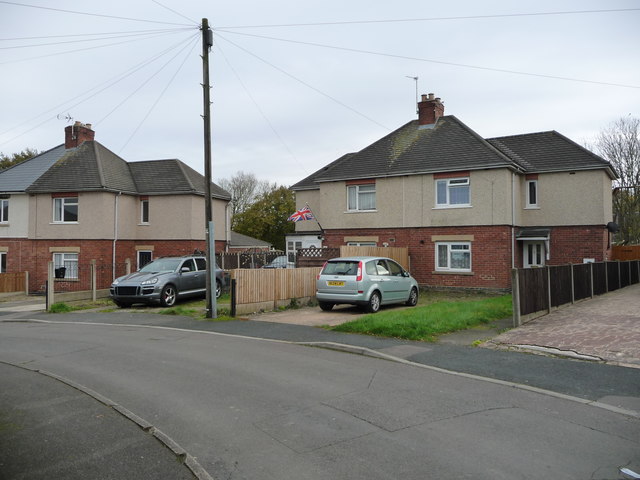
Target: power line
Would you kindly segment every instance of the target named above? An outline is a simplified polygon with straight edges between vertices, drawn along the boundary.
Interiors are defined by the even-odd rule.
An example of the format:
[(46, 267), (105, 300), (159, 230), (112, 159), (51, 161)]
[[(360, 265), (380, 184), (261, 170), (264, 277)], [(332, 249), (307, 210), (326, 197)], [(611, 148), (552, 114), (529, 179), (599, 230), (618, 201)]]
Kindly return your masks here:
[(80, 15), (115, 19), (122, 20), (169, 25), (188, 26), (192, 25), (178, 23), (166, 22), (143, 19), (110, 15), (85, 12), (70, 10), (28, 4), (26, 4), (2, 0), (1, 0), (0, 1), (1, 4), (40, 9)]
[[(443, 61), (410, 56), (393, 54), (331, 45), (272, 37), (268, 36), (244, 33), (229, 31), (225, 31), (225, 33), (278, 41), (289, 43), (332, 49), (356, 53), (394, 58), (438, 64), (466, 68), (527, 76), (542, 78), (600, 85), (627, 88), (640, 89), (640, 86), (590, 80), (568, 77), (527, 72), (474, 65)], [(215, 31), (220, 35), (220, 30)]]
[(327, 98), (362, 117), (379, 126), (389, 131), (392, 129), (380, 123), (346, 104), (335, 98), (297, 77), (291, 74), (253, 53), (221, 35), (218, 33), (217, 35), (222, 39), (248, 54), (268, 65), (278, 71)]
[(328, 26), (342, 25), (365, 24), (394, 23), (457, 20), (501, 18), (524, 17), (541, 16), (564, 15), (625, 12), (639, 11), (640, 8), (630, 8), (628, 9), (612, 9), (592, 10), (570, 11), (546, 12), (525, 13), (503, 14), (483, 15), (461, 16), (399, 19), (365, 20), (345, 21), (323, 22), (304, 23), (247, 25), (219, 27), (213, 29), (233, 29), (256, 28), (287, 27)]
[[(134, 42), (142, 39), (135, 39), (133, 40), (128, 40), (89, 47), (42, 55), (1, 62), (0, 61), (0, 65), (16, 63), (45, 58), (79, 52), (97, 49), (111, 46), (124, 44)], [(176, 31), (172, 31), (171, 33), (166, 33), (146, 36), (143, 40), (146, 40), (169, 34), (182, 33), (184, 30), (180, 30)]]
[(0, 41), (10, 41), (33, 40), (41, 39), (60, 38), (85, 37), (86, 36), (112, 35), (140, 33), (160, 33), (172, 31), (192, 29), (194, 27), (182, 27), (178, 29), (165, 29), (143, 30), (108, 32), (96, 32), (77, 34), (53, 35), (25, 37), (4, 38), (0, 38)]
[(156, 0), (152, 0), (153, 2), (162, 7), (183, 18), (193, 23), (194, 25), (199, 26), (199, 22), (197, 22), (191, 18), (187, 17), (173, 9), (172, 9), (167, 6), (162, 4)]
[(140, 37), (154, 35), (158, 35), (169, 32), (176, 33), (185, 31), (185, 29), (175, 30), (177, 29), (168, 29), (166, 30), (157, 30), (150, 33), (141, 33), (119, 34), (108, 34), (112, 36), (94, 38), (62, 41), (58, 42), (53, 42), (23, 45), (4, 47), (0, 47), (0, 50), (4, 50), (28, 48), (76, 43), (82, 43), (91, 42), (121, 38), (136, 37)]
[(134, 131), (127, 140), (124, 144), (119, 151), (119, 153), (124, 149), (135, 135), (152, 112), (155, 108), (166, 92), (186, 62), (189, 56), (197, 44), (197, 39), (194, 39), (191, 50), (187, 54), (178, 68), (165, 87), (152, 105), (149, 109), (146, 114), (137, 126)]

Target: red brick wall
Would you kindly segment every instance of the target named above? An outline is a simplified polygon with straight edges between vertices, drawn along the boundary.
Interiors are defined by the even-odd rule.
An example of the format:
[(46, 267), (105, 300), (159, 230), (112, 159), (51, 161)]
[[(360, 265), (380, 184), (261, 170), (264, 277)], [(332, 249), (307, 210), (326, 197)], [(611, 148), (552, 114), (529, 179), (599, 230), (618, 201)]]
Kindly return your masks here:
[[(0, 239), (0, 247), (7, 247), (7, 272), (29, 272), (29, 292), (43, 292), (46, 284), (48, 263), (54, 257), (49, 247), (80, 247), (78, 261), (79, 265), (87, 265), (94, 259), (98, 265), (112, 265), (113, 242), (109, 240), (37, 240), (15, 239)], [(136, 245), (153, 245), (153, 257), (190, 255), (196, 250), (205, 251), (205, 241), (184, 240), (166, 241), (116, 241), (116, 264), (123, 264), (127, 258), (131, 261), (132, 269), (136, 269)], [(216, 252), (223, 252), (225, 242), (216, 240)]]
[[(511, 247), (511, 228), (507, 226), (491, 226), (487, 227), (435, 227), (384, 229), (332, 230), (325, 232), (324, 244), (328, 247), (338, 247), (345, 244), (344, 238), (350, 236), (378, 236), (378, 246), (385, 242), (394, 247), (408, 247), (411, 260), (411, 272), (421, 285), (433, 287), (445, 287), (503, 289), (510, 289)], [(473, 235), (475, 239), (471, 242), (472, 274), (435, 272), (435, 244), (431, 239), (432, 235)]]

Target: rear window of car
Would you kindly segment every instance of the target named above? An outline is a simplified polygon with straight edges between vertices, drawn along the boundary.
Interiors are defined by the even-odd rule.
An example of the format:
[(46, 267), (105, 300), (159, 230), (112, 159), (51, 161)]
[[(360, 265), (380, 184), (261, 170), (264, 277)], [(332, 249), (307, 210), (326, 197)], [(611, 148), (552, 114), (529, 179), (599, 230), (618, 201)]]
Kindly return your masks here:
[(357, 273), (359, 262), (357, 261), (336, 261), (334, 262), (328, 262), (325, 266), (322, 272), (323, 275), (356, 275)]

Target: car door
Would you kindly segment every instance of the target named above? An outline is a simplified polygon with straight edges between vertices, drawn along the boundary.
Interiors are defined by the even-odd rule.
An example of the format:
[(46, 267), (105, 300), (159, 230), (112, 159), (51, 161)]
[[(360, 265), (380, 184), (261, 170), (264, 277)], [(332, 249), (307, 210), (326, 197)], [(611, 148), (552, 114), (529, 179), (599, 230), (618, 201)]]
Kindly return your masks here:
[(387, 265), (390, 273), (389, 286), (389, 291), (390, 299), (397, 301), (403, 301), (408, 299), (411, 286), (411, 283), (409, 277), (405, 275), (404, 269), (399, 264), (392, 260), (387, 260)]
[(180, 266), (178, 276), (177, 274), (178, 292), (181, 294), (192, 292), (198, 290), (198, 281), (203, 272), (198, 272), (197, 268), (193, 259), (189, 258), (184, 260)]
[(376, 274), (373, 278), (378, 284), (382, 297), (382, 302), (386, 303), (393, 300), (393, 287), (391, 282), (392, 278), (390, 274), (389, 268), (385, 259), (375, 259)]

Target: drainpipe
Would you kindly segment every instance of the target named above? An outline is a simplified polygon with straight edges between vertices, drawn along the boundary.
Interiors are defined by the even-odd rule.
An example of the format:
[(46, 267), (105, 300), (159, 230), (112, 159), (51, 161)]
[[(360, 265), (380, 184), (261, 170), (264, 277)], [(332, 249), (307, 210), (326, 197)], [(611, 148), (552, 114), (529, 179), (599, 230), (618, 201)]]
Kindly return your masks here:
[(511, 223), (512, 221), (511, 230), (511, 245), (512, 269), (515, 268), (515, 172), (512, 172), (512, 195), (511, 202), (512, 216)]
[(115, 280), (116, 270), (116, 244), (118, 237), (118, 212), (119, 198), (122, 194), (122, 192), (117, 192), (119, 193), (115, 196), (114, 203), (114, 237), (112, 245), (112, 280)]

